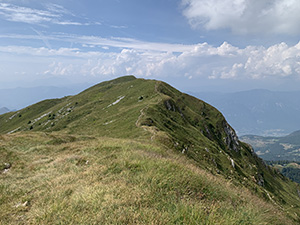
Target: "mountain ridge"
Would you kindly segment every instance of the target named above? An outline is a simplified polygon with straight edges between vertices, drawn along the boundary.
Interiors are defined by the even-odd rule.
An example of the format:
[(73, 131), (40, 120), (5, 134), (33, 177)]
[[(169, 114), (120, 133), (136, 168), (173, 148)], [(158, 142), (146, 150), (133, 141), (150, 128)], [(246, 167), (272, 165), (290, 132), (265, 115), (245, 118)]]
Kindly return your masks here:
[[(296, 213), (299, 206), (297, 202), (300, 198), (297, 194), (298, 186), (285, 178), (277, 171), (267, 166), (254, 152), (250, 146), (239, 141), (234, 131), (220, 112), (208, 104), (194, 97), (180, 92), (164, 82), (152, 80), (137, 79), (133, 76), (126, 76), (114, 80), (103, 82), (88, 89), (75, 96), (71, 96), (60, 99), (46, 100), (17, 111), (0, 116), (0, 134), (7, 135), (41, 132), (47, 135), (63, 135), (64, 138), (55, 138), (54, 143), (61, 145), (67, 144), (77, 136), (99, 138), (129, 139), (147, 143), (152, 146), (160, 146), (159, 148), (173, 149), (179, 155), (193, 161), (200, 168), (210, 173), (214, 176), (224, 178), (238, 187), (243, 187), (248, 189), (257, 196), (282, 207), (287, 209), (286, 203), (295, 205), (291, 210)], [(299, 218), (297, 214), (289, 213), (295, 219)]]

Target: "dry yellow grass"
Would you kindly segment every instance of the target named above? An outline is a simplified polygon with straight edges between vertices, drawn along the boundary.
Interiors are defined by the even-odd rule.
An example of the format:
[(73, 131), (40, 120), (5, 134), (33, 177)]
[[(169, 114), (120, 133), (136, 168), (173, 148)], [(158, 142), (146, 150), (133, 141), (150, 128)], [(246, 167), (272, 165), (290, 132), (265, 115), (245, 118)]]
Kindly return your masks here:
[(18, 134), (0, 136), (0, 163), (10, 162), (12, 166), (8, 172), (0, 175), (0, 224), (294, 224), (286, 216), (282, 210), (250, 193), (245, 187), (237, 187), (220, 176), (214, 175), (200, 168), (191, 160), (179, 154), (151, 142), (144, 142), (122, 139), (85, 137), (59, 134), (31, 133), (16, 133)]

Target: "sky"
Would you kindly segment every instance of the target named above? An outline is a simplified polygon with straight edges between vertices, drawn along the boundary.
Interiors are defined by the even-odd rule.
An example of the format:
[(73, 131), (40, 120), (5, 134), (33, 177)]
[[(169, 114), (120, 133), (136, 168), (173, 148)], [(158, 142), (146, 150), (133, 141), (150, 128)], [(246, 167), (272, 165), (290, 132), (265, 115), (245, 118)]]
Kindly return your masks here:
[(294, 0), (46, 0), (0, 0), (0, 88), (29, 87), (45, 85), (66, 86), (83, 83), (93, 84), (125, 75), (133, 75), (140, 78), (163, 80), (183, 91), (195, 92), (208, 91), (239, 91), (260, 88), (283, 91), (300, 90), (300, 0)]

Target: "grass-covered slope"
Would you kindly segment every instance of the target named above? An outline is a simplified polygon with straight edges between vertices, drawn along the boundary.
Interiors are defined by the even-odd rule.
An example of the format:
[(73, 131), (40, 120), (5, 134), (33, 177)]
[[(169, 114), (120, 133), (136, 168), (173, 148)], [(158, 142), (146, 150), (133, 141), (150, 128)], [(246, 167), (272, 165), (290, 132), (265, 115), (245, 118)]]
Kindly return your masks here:
[[(148, 82), (136, 79), (130, 76), (120, 78), (109, 82), (105, 82), (95, 86), (75, 96), (66, 97), (62, 99), (47, 100), (28, 107), (16, 112), (6, 114), (0, 117), (0, 132), (5, 133), (28, 130), (41, 131), (56, 131), (58, 130), (70, 133), (79, 133), (120, 137), (140, 135), (136, 125), (132, 121), (137, 119), (143, 106), (157, 100), (155, 98), (157, 94)], [(144, 94), (146, 101), (139, 101), (140, 94)]]
[(20, 133), (0, 136), (1, 164), (7, 163), (11, 164), (0, 177), (0, 224), (7, 224), (223, 224), (293, 224), (294, 222), (288, 218), (282, 210), (272, 204), (268, 203), (254, 195), (246, 187), (237, 187), (227, 180), (219, 176), (214, 176), (209, 172), (199, 168), (193, 161), (172, 150), (150, 143), (145, 143), (129, 139), (121, 139), (54, 133)]
[[(91, 184), (91, 190), (84, 186), (81, 190), (81, 196), (73, 195), (73, 187), (69, 194), (75, 198), (62, 195), (61, 199), (53, 200), (56, 193), (47, 193), (49, 200), (36, 194), (29, 202), (34, 203), (36, 198), (42, 198), (34, 207), (43, 208), (42, 201), (50, 201), (54, 208), (53, 217), (60, 210), (69, 210), (66, 215), (76, 214), (80, 210), (93, 214), (91, 223), (102, 221), (109, 223), (151, 223), (196, 223), (233, 224), (254, 223), (258, 224), (262, 221), (281, 221), (288, 220), (299, 221), (299, 186), (285, 178), (276, 170), (270, 168), (254, 153), (250, 146), (239, 141), (234, 131), (219, 111), (206, 103), (191, 96), (187, 95), (160, 81), (137, 79), (131, 75), (98, 84), (75, 96), (41, 102), (19, 111), (0, 116), (0, 131), (3, 135), (1, 142), (4, 150), (0, 153), (4, 163), (15, 165), (25, 165), (19, 171), (20, 175), (14, 173), (13, 167), (2, 177), (7, 182), (2, 194), (13, 193), (13, 184), (17, 176), (25, 177), (20, 196), (33, 192), (26, 189), (26, 184), (33, 178), (39, 192), (46, 192), (42, 172), (58, 174), (46, 182), (50, 183), (59, 176), (67, 178), (72, 186), (83, 181), (83, 185)], [(36, 214), (25, 204), (30, 213), (26, 214), (33, 221), (51, 221), (51, 214), (45, 209), (43, 218)], [(95, 197), (93, 192), (97, 190), (102, 193), (97, 196), (100, 206), (93, 203), (85, 208), (71, 208), (79, 202), (84, 205)], [(35, 175), (31, 171), (30, 162), (24, 161), (20, 155), (41, 161)], [(105, 221), (103, 216), (95, 217), (100, 208), (104, 214), (110, 213), (114, 214)], [(268, 208), (266, 212), (254, 206), (265, 202)], [(106, 172), (99, 177), (93, 167), (100, 167)], [(8, 201), (18, 201), (14, 194), (8, 195)], [(62, 161), (62, 168), (52, 164), (54, 160)], [(65, 188), (64, 178), (56, 187)], [(118, 219), (114, 213), (124, 212)], [(89, 157), (98, 162), (91, 165)], [(238, 189), (247, 192), (244, 197)], [(89, 180), (89, 176), (100, 181)], [(234, 204), (226, 209), (230, 202)], [(278, 217), (273, 213), (278, 210)], [(6, 213), (8, 219), (12, 214)], [(139, 193), (135, 198), (134, 191)], [(208, 213), (203, 212), (208, 207)], [(9, 169), (4, 166), (3, 171)], [(104, 148), (101, 143), (106, 143)]]

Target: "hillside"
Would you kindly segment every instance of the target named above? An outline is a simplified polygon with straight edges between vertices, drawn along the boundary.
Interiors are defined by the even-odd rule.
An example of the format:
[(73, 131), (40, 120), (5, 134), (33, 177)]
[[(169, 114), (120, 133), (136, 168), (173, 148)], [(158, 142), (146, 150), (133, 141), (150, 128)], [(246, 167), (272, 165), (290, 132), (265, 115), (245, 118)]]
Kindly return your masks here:
[(267, 137), (251, 135), (247, 135), (240, 137), (241, 140), (252, 145), (255, 151), (259, 156), (265, 160), (275, 161), (277, 160), (281, 160), (300, 161), (300, 131), (297, 131), (283, 137)]
[(250, 146), (239, 141), (234, 131), (219, 111), (208, 104), (191, 96), (182, 93), (161, 81), (137, 79), (131, 75), (101, 83), (84, 91), (80, 94), (59, 99), (46, 100), (18, 111), (0, 115), (0, 141), (2, 170), (0, 188), (0, 219), (2, 223), (54, 223), (76, 224), (81, 223), (172, 224), (176, 223), (193, 224), (201, 223), (214, 224), (295, 224), (299, 221), (299, 186), (285, 178), (277, 171), (267, 166), (254, 152)]
[(230, 93), (204, 92), (194, 93), (192, 94), (205, 101), (219, 109), (230, 123), (238, 132), (239, 136), (251, 134), (253, 135), (270, 136), (281, 136), (286, 135), (294, 131), (299, 129), (300, 121), (300, 104), (299, 100), (300, 96), (300, 91), (294, 91), (286, 92), (263, 90), (265, 89), (257, 89), (253, 90)]

